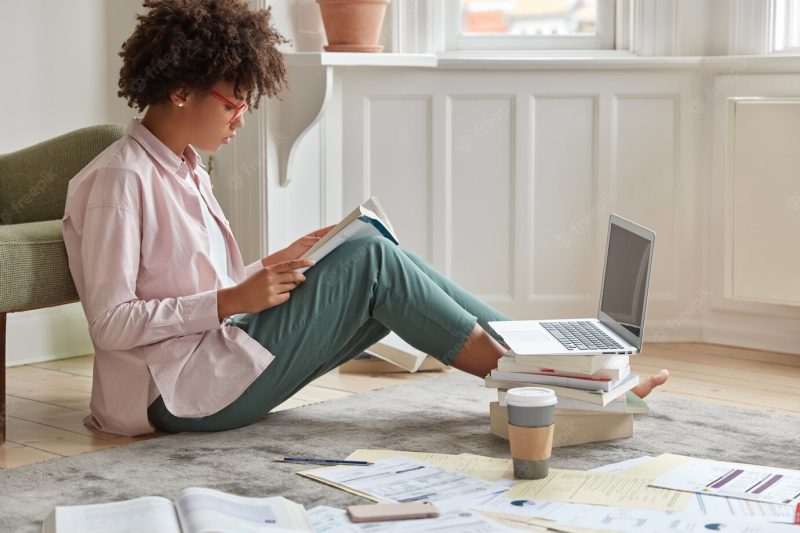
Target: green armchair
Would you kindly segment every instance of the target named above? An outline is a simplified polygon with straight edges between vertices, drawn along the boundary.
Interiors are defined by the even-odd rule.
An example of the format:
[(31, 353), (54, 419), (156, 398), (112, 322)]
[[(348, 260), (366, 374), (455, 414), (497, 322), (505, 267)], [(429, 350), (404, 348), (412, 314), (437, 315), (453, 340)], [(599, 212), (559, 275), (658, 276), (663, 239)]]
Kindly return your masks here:
[(0, 156), (0, 371), (0, 445), (6, 441), (6, 313), (31, 310), (70, 303), (79, 300), (68, 266), (68, 260), (62, 236), (61, 220), (64, 212), (68, 181), (108, 146), (125, 134), (125, 127), (120, 125), (99, 125), (80, 129), (18, 151)]

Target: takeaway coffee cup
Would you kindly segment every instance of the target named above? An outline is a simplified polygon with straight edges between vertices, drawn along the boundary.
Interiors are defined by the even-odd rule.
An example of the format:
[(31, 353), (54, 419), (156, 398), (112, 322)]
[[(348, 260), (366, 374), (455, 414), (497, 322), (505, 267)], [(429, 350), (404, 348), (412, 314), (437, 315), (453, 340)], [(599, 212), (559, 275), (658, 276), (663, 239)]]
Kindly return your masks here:
[(508, 412), (508, 430), (515, 477), (519, 479), (542, 479), (548, 476), (548, 464), (552, 449), (555, 416), (556, 394), (550, 389), (539, 387), (522, 387), (508, 390), (506, 397)]

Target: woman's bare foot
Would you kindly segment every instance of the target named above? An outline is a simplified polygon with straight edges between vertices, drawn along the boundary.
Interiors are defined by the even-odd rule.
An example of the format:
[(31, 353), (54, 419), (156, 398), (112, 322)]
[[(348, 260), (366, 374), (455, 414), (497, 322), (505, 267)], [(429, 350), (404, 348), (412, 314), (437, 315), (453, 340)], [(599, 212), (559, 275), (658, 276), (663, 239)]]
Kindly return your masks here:
[(632, 392), (641, 398), (644, 398), (652, 392), (657, 387), (665, 383), (669, 377), (669, 370), (664, 369), (659, 372), (642, 380), (637, 386), (632, 389)]

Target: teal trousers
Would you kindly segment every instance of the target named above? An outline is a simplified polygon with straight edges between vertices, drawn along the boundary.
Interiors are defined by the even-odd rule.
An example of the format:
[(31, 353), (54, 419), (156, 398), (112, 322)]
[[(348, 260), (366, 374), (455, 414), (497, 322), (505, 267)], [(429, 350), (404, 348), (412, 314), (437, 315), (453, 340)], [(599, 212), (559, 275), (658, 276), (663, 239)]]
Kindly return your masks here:
[(216, 413), (200, 418), (179, 418), (169, 412), (160, 396), (148, 407), (148, 417), (155, 428), (166, 432), (227, 430), (248, 425), (258, 420), (309, 383), (359, 354), (392, 331), (416, 348), (449, 365), (461, 349), (477, 321), (488, 332), (501, 340), (488, 325), (488, 321), (510, 319), (444, 277), (422, 259), (382, 237), (368, 237), (345, 242), (305, 273), (306, 280), (292, 292), (289, 300), (281, 305), (241, 316), (232, 322), (269, 350), (276, 357), (263, 372), (236, 400)]

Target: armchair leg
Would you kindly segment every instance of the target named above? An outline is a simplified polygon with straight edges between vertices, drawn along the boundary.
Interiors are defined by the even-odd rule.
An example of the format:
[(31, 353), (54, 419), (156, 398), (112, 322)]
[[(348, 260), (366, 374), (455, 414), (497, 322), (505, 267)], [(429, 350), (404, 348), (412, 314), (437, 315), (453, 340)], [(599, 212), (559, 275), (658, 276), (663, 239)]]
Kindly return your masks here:
[(6, 441), (6, 312), (0, 313), (0, 446)]

